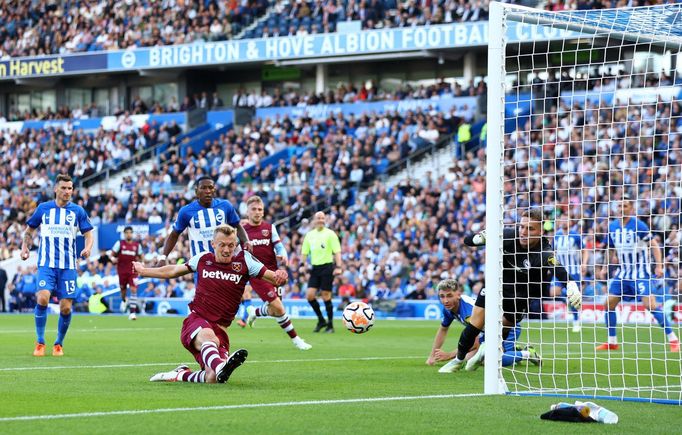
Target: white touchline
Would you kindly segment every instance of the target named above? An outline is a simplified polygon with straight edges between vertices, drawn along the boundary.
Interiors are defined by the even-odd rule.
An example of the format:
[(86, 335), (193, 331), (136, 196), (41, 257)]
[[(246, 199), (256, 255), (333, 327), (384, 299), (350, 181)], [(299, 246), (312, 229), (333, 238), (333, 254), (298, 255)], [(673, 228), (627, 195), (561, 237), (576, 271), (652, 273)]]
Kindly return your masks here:
[[(0, 372), (27, 371), (41, 370), (39, 371), (54, 370), (87, 369), (107, 369), (164, 366), (176, 366), (180, 364), (190, 364), (194, 363), (186, 361), (184, 362), (140, 363), (117, 364), (105, 365), (84, 365), (62, 366), (41, 366), (19, 367), (8, 367), (0, 368)], [(393, 360), (418, 359), (423, 359), (423, 356), (400, 356), (332, 358), (302, 359), (262, 360), (258, 361), (246, 361), (247, 364), (299, 363), (326, 362), (357, 361), (370, 361)], [(613, 361), (619, 361), (621, 358), (611, 357), (605, 357), (600, 354), (592, 353), (582, 353), (580, 357), (584, 360)], [(647, 355), (664, 355), (669, 353), (665, 351), (645, 352), (636, 352), (621, 352), (618, 356), (626, 356), (641, 357)], [(576, 354), (557, 353), (551, 354), (558, 358), (571, 356)], [(552, 361), (552, 358), (545, 358), (547, 362)]]
[[(136, 364), (132, 363), (128, 364), (73, 366), (40, 366), (24, 367), (0, 368), (0, 372), (7, 371), (53, 370), (70, 369), (91, 369), (114, 368), (146, 367), (161, 366), (177, 366), (180, 362), (165, 362), (163, 363), (142, 363)], [(290, 359), (274, 360), (246, 361), (246, 364), (290, 363), (324, 362), (345, 361), (363, 361), (386, 360), (414, 359), (425, 358), (422, 356), (387, 356), (385, 357), (368, 357), (346, 358), (329, 358), (307, 359)], [(185, 362), (187, 365), (192, 363)]]
[(103, 411), (99, 412), (43, 415), (7, 417), (0, 418), (0, 422), (43, 420), (96, 417), (148, 414), (179, 412), (188, 412), (222, 410), (276, 407), (311, 405), (346, 404), (372, 402), (400, 401), (473, 397), (483, 396), (483, 393), (470, 393), (468, 394), (449, 394), (439, 395), (405, 396), (329, 400), (292, 401), (288, 402), (261, 403), (249, 404), (225, 405), (194, 407), (168, 408), (137, 410)]
[[(143, 327), (139, 328), (99, 328), (77, 329), (69, 330), (71, 336), (73, 333), (110, 332), (116, 332), (139, 331), (166, 330), (169, 328), (155, 327)], [(35, 329), (27, 329), (23, 330), (0, 330), (0, 334), (14, 334), (35, 333)]]

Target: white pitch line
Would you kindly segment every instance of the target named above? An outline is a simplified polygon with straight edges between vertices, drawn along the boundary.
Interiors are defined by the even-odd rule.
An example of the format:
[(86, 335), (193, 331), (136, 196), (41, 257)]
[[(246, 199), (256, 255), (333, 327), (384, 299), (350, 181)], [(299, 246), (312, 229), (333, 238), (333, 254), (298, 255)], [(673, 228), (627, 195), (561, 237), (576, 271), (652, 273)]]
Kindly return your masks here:
[[(104, 365), (54, 366), (40, 366), (24, 367), (0, 368), (0, 372), (7, 371), (21, 371), (44, 370), (79, 369), (99, 369), (122, 368), (140, 367), (169, 366), (181, 364), (177, 362), (169, 362), (167, 363), (151, 363), (129, 364)], [(392, 360), (415, 359), (425, 358), (422, 356), (398, 356), (392, 357), (388, 356), (386, 357), (369, 357), (347, 358), (328, 358), (306, 359), (288, 359), (274, 360), (246, 361), (247, 364), (291, 363), (326, 362), (351, 361), (369, 361)]]
[(404, 396), (348, 399), (328, 400), (317, 400), (246, 404), (190, 407), (131, 410), (91, 412), (87, 413), (58, 414), (27, 416), (5, 417), (0, 418), (0, 422), (45, 420), (97, 417), (103, 417), (125, 415), (132, 415), (166, 413), (187, 412), (206, 411), (261, 408), (295, 406), (308, 405), (323, 405), (346, 404), (380, 402), (437, 399), (445, 399), (483, 396), (483, 393), (471, 393), (469, 394), (450, 394), (438, 395)]
[[(141, 328), (103, 328), (81, 329), (74, 329), (70, 330), (70, 334), (77, 333), (104, 332), (118, 332), (141, 331), (166, 330), (170, 328), (156, 327), (143, 327)], [(14, 334), (35, 333), (35, 329), (28, 329), (24, 330), (0, 330), (0, 334)]]
[[(100, 365), (46, 366), (12, 367), (0, 368), (0, 372), (57, 370), (80, 369), (105, 369), (128, 368), (141, 367), (174, 366), (181, 364), (191, 364), (194, 362), (163, 362), (161, 363), (136, 363), (122, 364)], [(424, 359), (423, 355), (419, 356), (400, 356), (341, 358), (288, 359), (268, 360), (246, 361), (247, 364), (265, 364), (288, 363), (338, 362), (345, 361), (372, 361), (393, 360)], [(587, 359), (584, 353), (580, 358), (583, 361), (610, 361), (614, 362), (622, 360), (614, 356), (609, 358), (608, 355), (603, 355), (591, 354)], [(564, 362), (558, 358), (565, 357), (576, 357), (571, 359), (577, 359), (575, 354), (554, 354), (555, 358), (546, 358), (545, 362), (555, 361)], [(623, 357), (630, 356), (643, 356), (643, 353), (631, 352), (622, 352), (618, 354)], [(669, 353), (665, 351), (659, 352), (650, 352), (646, 355), (661, 355)]]

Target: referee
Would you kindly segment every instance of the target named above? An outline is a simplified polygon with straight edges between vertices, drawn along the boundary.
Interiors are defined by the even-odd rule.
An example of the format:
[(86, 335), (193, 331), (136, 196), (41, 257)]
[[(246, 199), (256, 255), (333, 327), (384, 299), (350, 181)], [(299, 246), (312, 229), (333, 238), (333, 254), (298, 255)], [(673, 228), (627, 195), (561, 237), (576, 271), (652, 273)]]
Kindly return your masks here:
[[(324, 212), (317, 212), (314, 216), (314, 228), (305, 235), (301, 251), (303, 259), (310, 254), (312, 266), (307, 292), (307, 300), (315, 312), (318, 318), (318, 323), (313, 332), (318, 332), (326, 327), (325, 333), (334, 333), (333, 323), (332, 286), (334, 275), (341, 274), (341, 251), (339, 239), (335, 232), (325, 226), (326, 216)], [(327, 312), (328, 321), (326, 323), (321, 311), (320, 306), (316, 298), (319, 289)]]

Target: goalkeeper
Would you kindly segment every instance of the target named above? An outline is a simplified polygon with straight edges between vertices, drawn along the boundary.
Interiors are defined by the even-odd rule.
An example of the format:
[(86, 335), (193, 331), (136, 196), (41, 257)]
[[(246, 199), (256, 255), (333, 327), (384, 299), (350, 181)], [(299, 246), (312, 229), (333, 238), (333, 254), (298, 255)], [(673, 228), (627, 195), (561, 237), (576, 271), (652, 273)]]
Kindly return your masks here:
[[(505, 229), (503, 233), (503, 269), (502, 284), (503, 339), (506, 339), (516, 324), (525, 318), (528, 308), (529, 298), (540, 298), (549, 293), (549, 285), (553, 278), (567, 286), (567, 298), (570, 304), (577, 309), (581, 307), (582, 297), (577, 284), (570, 280), (567, 270), (556, 261), (550, 241), (543, 237), (543, 217), (540, 209), (531, 209), (523, 213), (516, 229)], [(484, 329), (485, 317), (485, 290), (482, 290), (477, 298), (474, 309), (459, 339), (457, 355), (450, 363), (450, 371), (457, 371), (463, 366), (466, 354), (471, 348), (480, 332)], [(485, 231), (465, 237), (464, 243), (469, 246), (479, 247), (485, 245)], [(483, 344), (479, 349), (478, 359), (482, 359), (484, 351)]]

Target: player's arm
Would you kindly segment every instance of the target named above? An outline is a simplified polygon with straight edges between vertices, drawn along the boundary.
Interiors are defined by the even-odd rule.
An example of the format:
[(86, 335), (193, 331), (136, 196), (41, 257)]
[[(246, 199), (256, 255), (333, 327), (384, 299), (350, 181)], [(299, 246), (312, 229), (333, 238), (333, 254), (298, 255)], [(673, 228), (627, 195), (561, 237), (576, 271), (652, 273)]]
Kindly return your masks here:
[(655, 263), (655, 275), (659, 278), (664, 278), (664, 272), (662, 251), (659, 244), (657, 239), (653, 236), (650, 241), (650, 248), (651, 248)]
[(244, 250), (249, 252), (253, 252), (253, 247), (250, 241), (247, 233), (240, 221), (236, 226), (237, 236)]
[(85, 242), (84, 247), (84, 248), (81, 252), (81, 257), (87, 260), (90, 256), (94, 242), (93, 231), (91, 230), (89, 231), (88, 231), (83, 234)]
[(176, 278), (193, 272), (193, 271), (188, 264), (183, 264), (167, 265), (159, 267), (146, 267), (142, 262), (133, 262), (133, 266), (135, 271), (139, 276), (144, 277), (167, 279)]
[(288, 265), (288, 255), (285, 247), (281, 240), (278, 232), (275, 226), (273, 224), (271, 227), (271, 242), (273, 243), (273, 247), (277, 262), (280, 266), (287, 267)]
[(84, 248), (81, 252), (80, 256), (85, 259), (89, 258), (91, 253), (94, 242), (93, 230), (94, 228), (91, 223), (88, 215), (82, 207), (78, 207), (76, 214), (77, 215), (78, 223), (79, 230), (84, 237), (85, 243)]
[(305, 261), (310, 252), (310, 243), (308, 235), (309, 233), (305, 235), (301, 248), (301, 255)]
[(268, 269), (258, 260), (248, 252), (245, 252), (244, 255), (248, 270), (249, 276), (253, 277), (260, 278), (276, 286), (285, 285), (288, 279), (288, 275), (286, 271), (281, 269), (274, 271)]
[(22, 236), (21, 260), (25, 260), (28, 259), (33, 242), (34, 234), (36, 229), (41, 225), (42, 219), (42, 214), (41, 205), (38, 205), (33, 213), (26, 223), (26, 228)]
[(426, 361), (426, 365), (432, 365), (436, 362), (440, 360), (438, 357), (440, 355), (439, 352), (442, 353), (441, 348), (444, 343), (447, 336), (449, 329), (449, 325), (448, 327), (440, 325), (433, 342), (432, 350), (429, 356)]
[(340, 241), (336, 233), (332, 232), (331, 231), (332, 237), (331, 245), (335, 263), (335, 268), (333, 272), (334, 275), (340, 275), (343, 269), (342, 268), (343, 264), (342, 262)]
[(24, 260), (28, 259), (31, 246), (32, 248), (35, 229), (29, 225), (27, 225), (22, 237), (21, 259)]
[(109, 256), (110, 260), (113, 264), (117, 264), (118, 262), (118, 257), (120, 254), (120, 240), (117, 240), (111, 250), (107, 252), (108, 256)]
[(164, 243), (162, 250), (162, 255), (158, 257), (157, 261), (165, 261), (167, 256), (172, 252), (176, 245), (179, 237), (180, 233), (173, 228), (168, 235)]
[(549, 267), (555, 278), (560, 282), (566, 286), (567, 294), (567, 300), (574, 308), (579, 309), (582, 303), (582, 296), (578, 285), (568, 273), (564, 266), (558, 262), (554, 254), (550, 254), (545, 261), (542, 262), (546, 265), (543, 267)]
[(486, 241), (486, 231), (482, 229), (482, 231), (471, 234), (466, 235), (464, 239), (465, 245), (472, 247), (484, 246)]

